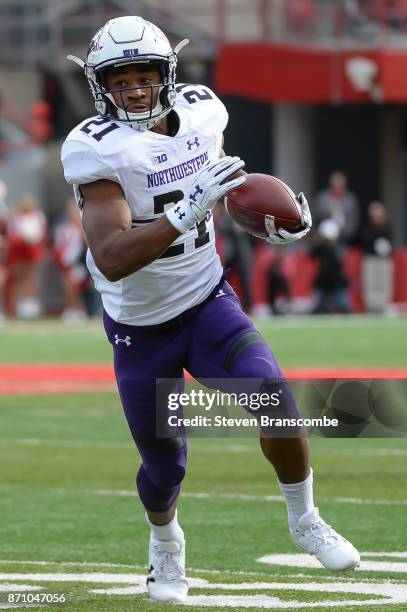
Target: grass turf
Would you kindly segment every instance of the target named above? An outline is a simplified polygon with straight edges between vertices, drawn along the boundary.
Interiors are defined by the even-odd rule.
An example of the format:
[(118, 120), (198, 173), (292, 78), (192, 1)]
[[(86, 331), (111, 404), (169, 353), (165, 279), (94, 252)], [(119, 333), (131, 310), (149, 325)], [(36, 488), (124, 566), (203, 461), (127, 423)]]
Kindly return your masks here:
[[(405, 347), (407, 335), (407, 318), (388, 319), (378, 316), (313, 316), (315, 317), (274, 318), (268, 321), (259, 321), (258, 326), (275, 353), (282, 367), (326, 366), (407, 367), (407, 361)], [(63, 325), (58, 321), (40, 321), (35, 323), (23, 322), (10, 322), (0, 327), (0, 363), (104, 363), (111, 361), (111, 348), (105, 338), (102, 323), (97, 321), (79, 325)]]
[[(116, 393), (24, 396), (0, 396), (0, 543), (0, 574), (23, 574), (21, 580), (0, 578), (0, 585), (20, 583), (41, 587), (41, 592), (68, 593), (69, 599), (63, 610), (102, 611), (152, 610), (143, 594), (94, 594), (93, 589), (127, 588), (130, 582), (115, 584), (114, 574), (145, 574), (147, 532), (140, 503), (132, 493), (139, 460), (131, 442)], [(296, 552), (287, 532), (285, 507), (281, 501), (265, 501), (261, 495), (280, 495), (272, 471), (261, 457), (256, 439), (231, 440), (191, 439), (189, 465), (179, 512), (188, 540), (188, 566), (190, 576), (222, 585), (215, 589), (202, 585), (191, 589), (191, 596), (223, 596), (230, 604), (234, 595), (257, 597), (250, 605), (252, 610), (262, 610), (260, 596), (274, 597), (297, 610), (318, 602), (317, 612), (340, 609), (345, 600), (359, 601), (361, 605), (345, 605), (346, 612), (381, 610), (400, 612), (407, 610), (407, 603), (369, 604), (372, 596), (365, 593), (326, 592), (306, 589), (312, 581), (327, 589), (338, 582), (386, 585), (393, 581), (407, 590), (407, 570), (396, 572), (360, 571), (335, 578), (323, 569), (265, 565), (256, 561), (261, 555)], [(407, 470), (407, 445), (405, 439), (371, 440), (316, 439), (312, 440), (316, 496), (322, 515), (364, 551), (405, 551)], [(263, 328), (282, 365), (350, 365), (351, 354), (355, 365), (400, 366), (405, 322), (374, 319), (321, 320), (275, 321)], [(110, 360), (110, 350), (100, 328), (92, 326), (69, 328), (41, 323), (32, 326), (15, 324), (0, 329), (1, 362), (101, 362)], [(60, 581), (30, 579), (29, 573), (64, 573)], [(274, 587), (232, 590), (227, 584), (270, 583)], [(96, 582), (85, 582), (84, 572), (106, 574), (95, 578)], [(228, 610), (223, 599), (209, 610)], [(79, 576), (65, 583), (66, 572)], [(168, 606), (153, 605), (154, 611), (168, 610)], [(200, 603), (181, 610), (204, 609)], [(40, 609), (54, 611), (59, 607), (55, 604)], [(309, 325), (308, 345), (302, 344)], [(0, 593), (0, 608), (8, 594)], [(249, 500), (227, 495), (250, 495)], [(343, 497), (364, 501), (339, 501)], [(304, 584), (304, 591), (293, 587)]]

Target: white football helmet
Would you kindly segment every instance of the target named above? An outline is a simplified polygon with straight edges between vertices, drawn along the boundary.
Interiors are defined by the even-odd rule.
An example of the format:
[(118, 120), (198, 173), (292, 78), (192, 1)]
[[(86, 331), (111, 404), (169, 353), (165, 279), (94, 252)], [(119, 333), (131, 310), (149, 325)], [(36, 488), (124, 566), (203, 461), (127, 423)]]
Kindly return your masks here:
[[(82, 67), (87, 77), (94, 98), (97, 112), (102, 116), (121, 121), (134, 128), (143, 131), (152, 128), (160, 118), (168, 114), (175, 102), (176, 94), (175, 88), (177, 57), (177, 53), (190, 41), (186, 39), (180, 42), (173, 50), (165, 34), (152, 23), (137, 16), (126, 16), (110, 20), (96, 32), (91, 41), (88, 49), (86, 62), (77, 57), (70, 55), (66, 57)], [(151, 105), (149, 111), (139, 113), (129, 112), (117, 105), (110, 90), (107, 90), (103, 73), (106, 69), (132, 63), (153, 63), (159, 66), (161, 75), (161, 81), (159, 85), (149, 85), (145, 87), (159, 88), (156, 104), (152, 107), (154, 96), (151, 96)]]

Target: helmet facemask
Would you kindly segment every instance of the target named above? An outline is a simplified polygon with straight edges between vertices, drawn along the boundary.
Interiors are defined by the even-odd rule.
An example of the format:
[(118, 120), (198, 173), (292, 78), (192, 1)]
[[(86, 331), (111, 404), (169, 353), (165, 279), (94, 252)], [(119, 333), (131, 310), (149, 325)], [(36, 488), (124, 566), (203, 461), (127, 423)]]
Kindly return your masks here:
[[(175, 102), (176, 95), (175, 86), (176, 55), (167, 60), (153, 61), (131, 62), (132, 65), (136, 64), (158, 66), (160, 73), (160, 83), (151, 85), (142, 85), (135, 87), (108, 89), (104, 73), (107, 69), (94, 71), (92, 77), (88, 76), (98, 112), (103, 116), (118, 120), (140, 131), (151, 129), (162, 117), (169, 113)], [(148, 90), (150, 94), (150, 108), (144, 112), (131, 112), (126, 109), (125, 93), (134, 90)], [(114, 94), (118, 94), (122, 103), (116, 103)], [(117, 64), (108, 68), (119, 68), (121, 64)]]

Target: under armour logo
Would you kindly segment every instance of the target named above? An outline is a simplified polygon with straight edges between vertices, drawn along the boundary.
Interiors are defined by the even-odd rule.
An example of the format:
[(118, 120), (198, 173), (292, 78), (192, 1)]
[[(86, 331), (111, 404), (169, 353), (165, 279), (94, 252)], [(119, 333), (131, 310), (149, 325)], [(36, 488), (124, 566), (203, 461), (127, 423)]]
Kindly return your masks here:
[(198, 148), (200, 145), (199, 141), (197, 135), (194, 140), (187, 140), (188, 150), (191, 150), (194, 145)]
[(223, 296), (227, 295), (226, 294), (221, 288), (217, 293), (215, 297), (216, 298)]
[(131, 338), (130, 336), (126, 336), (123, 340), (123, 338), (119, 338), (118, 334), (115, 334), (115, 344), (117, 345), (121, 342), (126, 344), (126, 346), (130, 346), (131, 344)]
[(196, 185), (195, 192), (194, 194), (190, 194), (189, 197), (189, 199), (196, 203), (196, 196), (199, 194), (203, 194), (203, 189), (198, 185)]
[(178, 217), (181, 221), (183, 217), (184, 217), (186, 213), (184, 212), (181, 213), (180, 210), (181, 212), (181, 207), (179, 206), (173, 210), (175, 211), (173, 212), (178, 213)]

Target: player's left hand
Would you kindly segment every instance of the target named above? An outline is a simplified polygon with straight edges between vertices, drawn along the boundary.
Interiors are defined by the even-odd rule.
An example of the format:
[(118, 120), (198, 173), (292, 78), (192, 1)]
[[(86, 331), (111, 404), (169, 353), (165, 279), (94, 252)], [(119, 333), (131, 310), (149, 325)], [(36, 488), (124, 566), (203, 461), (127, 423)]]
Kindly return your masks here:
[(302, 213), (301, 217), (302, 220), (300, 229), (294, 232), (282, 229), (276, 230), (274, 225), (274, 221), (272, 217), (267, 215), (265, 222), (268, 237), (264, 239), (270, 244), (277, 245), (285, 245), (300, 239), (304, 237), (310, 230), (312, 226), (312, 219), (311, 214), (307, 200), (304, 194), (301, 192), (295, 197), (300, 205)]

